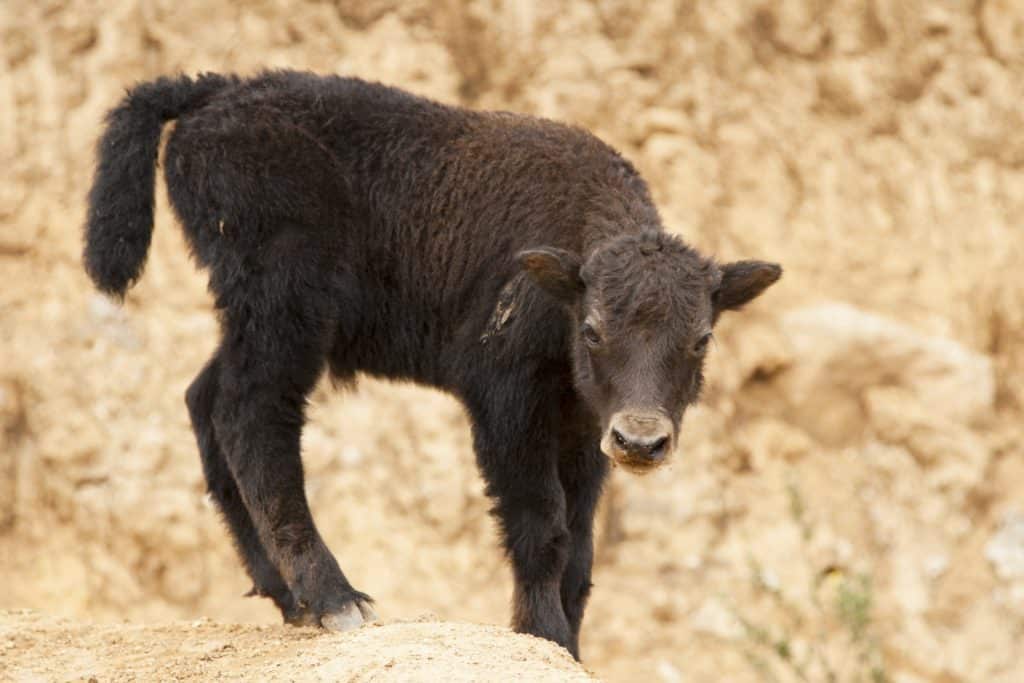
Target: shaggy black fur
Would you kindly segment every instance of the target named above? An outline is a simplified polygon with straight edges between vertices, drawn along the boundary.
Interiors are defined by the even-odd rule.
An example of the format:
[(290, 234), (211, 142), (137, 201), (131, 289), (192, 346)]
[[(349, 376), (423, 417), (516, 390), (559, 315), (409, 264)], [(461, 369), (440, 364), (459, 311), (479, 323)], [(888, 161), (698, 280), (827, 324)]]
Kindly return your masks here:
[[(206, 477), (259, 594), (272, 598), (290, 623), (324, 623), (370, 601), (348, 582), (314, 525), (304, 492), (300, 445), (305, 399), (325, 369), (344, 382), (359, 372), (438, 387), (462, 399), (472, 420), (475, 448), (515, 575), (514, 628), (554, 640), (578, 656), (578, 633), (591, 581), (593, 515), (608, 468), (601, 437), (611, 433), (623, 448), (630, 445), (609, 425), (614, 417), (654, 410), (672, 423), (664, 438), (672, 437), (686, 406), (697, 398), (708, 335), (721, 310), (740, 307), (778, 279), (782, 269), (759, 261), (720, 266), (664, 232), (645, 184), (629, 162), (586, 131), (522, 115), (462, 110), (357, 79), (277, 71), (248, 79), (219, 75), (167, 78), (136, 86), (110, 114), (89, 199), (85, 267), (99, 289), (121, 297), (142, 271), (151, 237), (156, 156), (163, 122), (178, 120), (166, 146), (165, 175), (170, 199), (198, 263), (208, 271), (222, 330), (220, 347), (186, 394)], [(634, 469), (657, 464), (653, 446), (621, 461)]]

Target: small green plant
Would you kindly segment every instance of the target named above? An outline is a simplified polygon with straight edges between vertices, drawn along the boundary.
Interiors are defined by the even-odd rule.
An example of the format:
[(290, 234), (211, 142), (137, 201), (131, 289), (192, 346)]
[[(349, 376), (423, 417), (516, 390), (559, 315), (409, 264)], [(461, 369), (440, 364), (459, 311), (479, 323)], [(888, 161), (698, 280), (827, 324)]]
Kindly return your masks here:
[(872, 604), (872, 592), (871, 579), (869, 575), (861, 575), (854, 577), (842, 577), (837, 590), (836, 605), (839, 620), (849, 631), (854, 642), (862, 642), (870, 620), (870, 615)]
[[(782, 680), (823, 681), (830, 683), (888, 683), (889, 679), (872, 622), (874, 601), (873, 582), (870, 573), (850, 574), (836, 566), (821, 568), (808, 567), (812, 579), (807, 589), (812, 610), (809, 614), (790, 598), (774, 580), (767, 580), (767, 572), (752, 552), (748, 557), (751, 582), (755, 594), (771, 599), (780, 617), (771, 625), (759, 623), (733, 607), (732, 613), (742, 627), (744, 636), (741, 642), (744, 658), (761, 680), (775, 682)], [(801, 542), (806, 548), (814, 532), (797, 478), (790, 472), (785, 483), (790, 519), (799, 529)], [(838, 652), (834, 634), (836, 626), (843, 633)], [(844, 664), (841, 671), (833, 659), (841, 659)], [(809, 562), (807, 552), (800, 554), (801, 561)], [(794, 646), (798, 639), (801, 647)]]

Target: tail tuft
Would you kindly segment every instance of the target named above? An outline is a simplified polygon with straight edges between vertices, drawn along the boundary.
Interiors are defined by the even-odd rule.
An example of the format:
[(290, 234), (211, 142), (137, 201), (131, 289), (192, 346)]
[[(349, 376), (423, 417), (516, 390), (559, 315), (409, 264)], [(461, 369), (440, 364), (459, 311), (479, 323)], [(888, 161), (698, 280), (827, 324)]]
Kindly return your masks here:
[(200, 106), (218, 91), (236, 82), (236, 78), (212, 74), (204, 74), (195, 79), (187, 77), (162, 78), (135, 86), (106, 117), (107, 127), (97, 146), (98, 162), (88, 200), (88, 212), (85, 230), (84, 266), (98, 289), (120, 298), (141, 276), (152, 237), (156, 163), (163, 123)]

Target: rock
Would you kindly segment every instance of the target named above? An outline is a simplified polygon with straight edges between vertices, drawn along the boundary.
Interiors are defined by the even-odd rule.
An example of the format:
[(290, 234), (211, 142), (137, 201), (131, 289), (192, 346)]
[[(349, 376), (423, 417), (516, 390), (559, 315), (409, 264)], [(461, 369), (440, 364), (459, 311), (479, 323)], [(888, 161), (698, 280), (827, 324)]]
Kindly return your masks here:
[(901, 69), (892, 74), (892, 79), (888, 87), (889, 93), (895, 100), (906, 103), (914, 102), (924, 95), (935, 76), (942, 70), (944, 53), (941, 45), (934, 45), (926, 49), (922, 48), (907, 58), (907, 64)]
[(729, 640), (737, 640), (743, 636), (744, 631), (741, 623), (720, 601), (707, 597), (690, 618), (690, 623), (693, 630)]
[(646, 140), (655, 133), (665, 133), (675, 135), (690, 133), (692, 126), (689, 118), (684, 112), (663, 107), (653, 107), (643, 111), (636, 122), (634, 127), (636, 140)]
[(891, 577), (892, 595), (904, 614), (920, 615), (926, 611), (932, 603), (929, 578), (920, 566), (919, 558), (915, 557), (913, 553), (904, 552), (894, 555), (891, 565)]
[(725, 393), (732, 394), (739, 392), (741, 388), (746, 392), (762, 380), (771, 380), (797, 360), (790, 346), (788, 335), (781, 328), (779, 320), (755, 315), (751, 312), (745, 312), (746, 318), (741, 321), (726, 317), (720, 322), (715, 334), (716, 351), (709, 360), (709, 365), (715, 372), (708, 372)]
[(980, 10), (978, 18), (980, 38), (992, 57), (1002, 62), (1010, 62), (1019, 65), (1024, 62), (1024, 0), (1001, 0), (976, 3)]
[(0, 380), (0, 531), (10, 528), (14, 523), (16, 516), (17, 490), (17, 451), (15, 447), (27, 428), (21, 385), (14, 380)]
[(1018, 512), (1006, 517), (996, 532), (985, 547), (985, 556), (993, 566), (996, 573), (1002, 580), (1015, 580), (1024, 579), (1024, 513)]
[[(795, 310), (783, 316), (780, 323), (792, 349), (793, 362), (773, 380), (787, 420), (829, 445), (838, 445), (860, 440), (871, 423), (873, 410), (883, 432), (898, 440), (913, 440), (914, 426), (892, 418), (898, 412), (914, 411), (919, 423), (929, 425), (968, 424), (990, 413), (993, 407), (996, 387), (992, 360), (948, 338), (924, 334), (895, 320), (865, 312), (843, 303), (831, 303)], [(975, 446), (966, 435), (959, 444), (946, 445), (956, 453), (974, 452)], [(922, 451), (931, 447), (918, 436), (917, 445)]]
[(798, 462), (815, 448), (815, 444), (804, 432), (782, 421), (767, 419), (760, 419), (747, 423), (741, 424), (733, 437), (738, 447), (742, 451), (743, 461), (756, 470), (764, 469), (768, 461), (780, 458), (789, 462)]
[(399, 4), (393, 0), (368, 0), (358, 3), (341, 3), (335, 9), (343, 22), (356, 28), (365, 29), (389, 12), (395, 11)]
[(934, 36), (947, 34), (951, 29), (953, 24), (953, 18), (947, 10), (941, 7), (935, 6), (929, 6), (924, 9), (922, 15), (923, 27), (926, 34)]
[(952, 486), (966, 489), (981, 483), (987, 467), (991, 450), (981, 436), (926, 404), (907, 387), (870, 387), (864, 393), (864, 401), (872, 431), (883, 442), (907, 448), (921, 466), (932, 468), (928, 481), (935, 486)]
[(833, 112), (845, 116), (855, 116), (861, 114), (869, 105), (872, 95), (872, 82), (864, 62), (852, 60), (835, 63), (831, 63), (820, 71), (817, 77), (818, 99), (818, 108), (823, 111)]
[(683, 679), (678, 669), (670, 662), (666, 660), (662, 660), (658, 662), (656, 669), (661, 680), (667, 683), (682, 683)]
[(776, 50), (785, 54), (798, 56), (807, 59), (822, 57), (832, 39), (830, 28), (815, 18), (805, 2), (785, 2), (772, 5), (766, 4), (758, 9), (751, 18), (752, 27), (756, 36), (769, 44)]
[(133, 326), (131, 321), (124, 308), (109, 297), (98, 293), (92, 293), (89, 297), (88, 303), (89, 309), (89, 322), (94, 326), (92, 332), (127, 350), (136, 351), (142, 348), (142, 340), (138, 332)]

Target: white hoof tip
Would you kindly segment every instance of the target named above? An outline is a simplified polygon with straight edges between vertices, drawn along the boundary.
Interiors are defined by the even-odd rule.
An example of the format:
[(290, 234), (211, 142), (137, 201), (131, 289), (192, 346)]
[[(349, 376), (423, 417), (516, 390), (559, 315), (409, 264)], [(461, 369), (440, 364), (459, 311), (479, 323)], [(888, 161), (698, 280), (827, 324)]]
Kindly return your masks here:
[(346, 605), (341, 611), (325, 615), (321, 619), (321, 626), (329, 631), (341, 632), (356, 629), (364, 623), (377, 619), (376, 614), (369, 604), (362, 601), (356, 600)]

